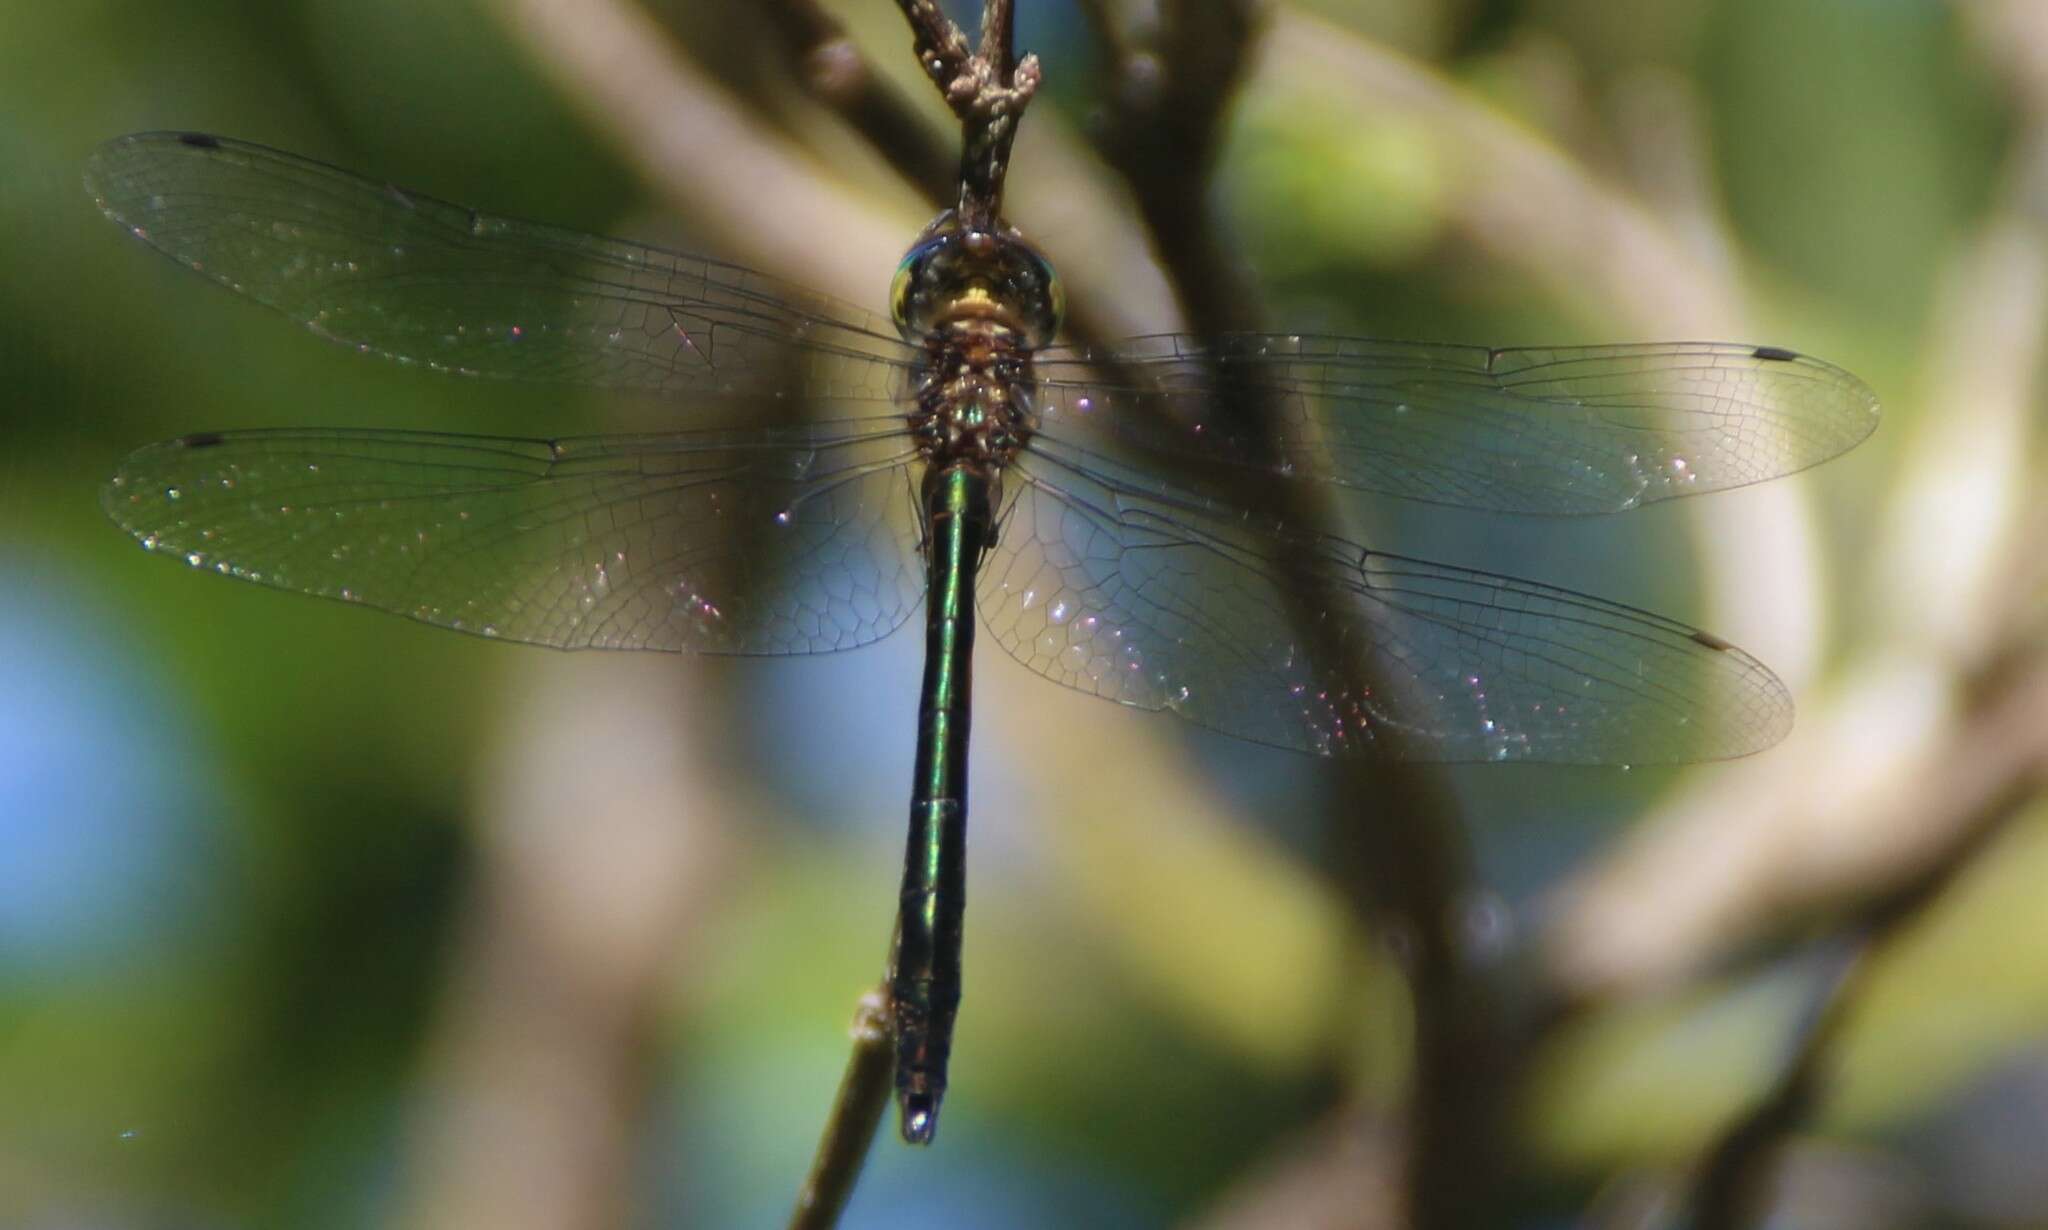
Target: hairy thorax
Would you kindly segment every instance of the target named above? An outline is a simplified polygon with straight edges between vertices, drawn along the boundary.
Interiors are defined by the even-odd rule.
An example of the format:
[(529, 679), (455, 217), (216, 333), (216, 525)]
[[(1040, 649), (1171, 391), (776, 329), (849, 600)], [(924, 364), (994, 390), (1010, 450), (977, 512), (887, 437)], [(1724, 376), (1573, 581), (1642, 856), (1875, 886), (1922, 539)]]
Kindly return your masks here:
[(929, 465), (936, 470), (958, 463), (998, 468), (1006, 466), (1027, 442), (1035, 425), (1029, 400), (1030, 354), (1019, 345), (1015, 331), (991, 318), (970, 316), (943, 322), (925, 341), (925, 356), (909, 425)]

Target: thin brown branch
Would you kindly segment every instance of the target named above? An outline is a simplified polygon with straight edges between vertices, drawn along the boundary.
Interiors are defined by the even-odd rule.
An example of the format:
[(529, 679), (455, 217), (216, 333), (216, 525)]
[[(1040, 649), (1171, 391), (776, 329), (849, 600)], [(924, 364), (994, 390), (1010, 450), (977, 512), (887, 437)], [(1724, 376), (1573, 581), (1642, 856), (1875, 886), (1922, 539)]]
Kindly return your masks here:
[(856, 1184), (891, 1093), (893, 1064), (888, 988), (884, 985), (862, 997), (851, 1026), (853, 1048), (814, 1160), (788, 1224), (790, 1230), (827, 1230), (836, 1225)]
[(898, 0), (898, 4), (913, 32), (915, 53), (930, 79), (951, 102), (954, 82), (962, 76), (971, 54), (969, 42), (963, 31), (948, 17), (934, 0)]
[(1012, 0), (984, 0), (981, 48), (971, 54), (965, 34), (929, 0), (897, 0), (912, 29), (915, 49), (921, 64), (962, 124), (959, 214), (969, 228), (990, 229), (998, 225), (1010, 151), (1019, 121), (1040, 84), (1041, 72), (1036, 56), (1014, 57)]
[(1014, 8), (1012, 0), (986, 0), (981, 32), (980, 58), (986, 62), (999, 79), (1006, 79), (1015, 68), (1014, 31)]

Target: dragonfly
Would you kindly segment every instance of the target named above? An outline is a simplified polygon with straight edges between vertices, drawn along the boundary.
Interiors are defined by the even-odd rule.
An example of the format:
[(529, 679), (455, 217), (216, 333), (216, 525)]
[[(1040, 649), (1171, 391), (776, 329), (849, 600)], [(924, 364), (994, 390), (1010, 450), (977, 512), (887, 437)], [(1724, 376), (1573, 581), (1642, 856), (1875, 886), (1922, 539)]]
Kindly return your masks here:
[[(337, 344), (435, 372), (592, 388), (665, 399), (674, 429), (548, 440), (381, 429), (203, 431), (136, 450), (103, 488), (104, 509), (145, 547), (197, 568), (487, 637), (551, 647), (738, 655), (818, 654), (870, 645), (923, 611), (926, 642), (904, 879), (889, 974), (900, 1132), (914, 1144), (934, 1137), (960, 996), (971, 662), (977, 628), (1028, 669), (1070, 688), (1252, 741), (1320, 756), (1391, 755), (1437, 761), (1682, 762), (1746, 755), (1780, 740), (1793, 720), (1788, 690), (1760, 661), (1712, 634), (1624, 604), (1531, 580), (1391, 553), (1257, 511), (1199, 473), (1251, 484), (1386, 496), (1507, 514), (1604, 514), (1755, 483), (1815, 465), (1858, 444), (1877, 424), (1877, 398), (1847, 371), (1780, 347), (1698, 343), (1508, 349), (1305, 335), (1153, 336), (1103, 348), (1060, 342), (1063, 296), (1050, 262), (998, 216), (947, 210), (915, 239), (894, 278), (886, 317), (733, 264), (478, 211), (255, 144), (193, 132), (117, 137), (91, 156), (86, 184), (105, 215), (166, 256)], [(1276, 449), (1251, 449), (1213, 410), (1225, 393), (1250, 390), (1274, 418)], [(1346, 661), (1319, 660), (1288, 600), (1305, 580), (1326, 603), (1312, 616)], [(762, 411), (794, 400), (808, 409), (795, 419)]]

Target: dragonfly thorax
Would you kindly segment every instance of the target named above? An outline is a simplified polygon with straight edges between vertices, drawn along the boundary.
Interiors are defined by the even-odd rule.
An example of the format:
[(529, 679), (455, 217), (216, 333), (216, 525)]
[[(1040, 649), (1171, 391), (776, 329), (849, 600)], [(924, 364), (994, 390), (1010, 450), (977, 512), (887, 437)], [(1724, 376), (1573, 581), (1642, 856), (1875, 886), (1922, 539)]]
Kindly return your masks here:
[(1002, 324), (986, 318), (968, 317), (945, 322), (926, 339), (924, 358), (909, 427), (927, 461), (935, 468), (954, 463), (1000, 468), (1026, 445), (1035, 427), (1028, 391), (1030, 382), (1029, 351), (1018, 345), (1015, 333)]

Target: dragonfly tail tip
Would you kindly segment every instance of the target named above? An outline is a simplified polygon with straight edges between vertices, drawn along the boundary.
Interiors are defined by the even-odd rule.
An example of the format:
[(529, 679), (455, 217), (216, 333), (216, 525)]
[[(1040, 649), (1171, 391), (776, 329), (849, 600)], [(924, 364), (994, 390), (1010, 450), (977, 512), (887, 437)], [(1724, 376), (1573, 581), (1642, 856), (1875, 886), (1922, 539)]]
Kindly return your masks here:
[(905, 1143), (917, 1145), (929, 1145), (935, 1137), (938, 1114), (938, 1097), (930, 1093), (913, 1093), (904, 1095), (901, 1105), (900, 1130)]

